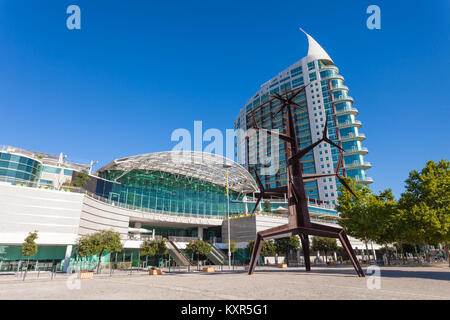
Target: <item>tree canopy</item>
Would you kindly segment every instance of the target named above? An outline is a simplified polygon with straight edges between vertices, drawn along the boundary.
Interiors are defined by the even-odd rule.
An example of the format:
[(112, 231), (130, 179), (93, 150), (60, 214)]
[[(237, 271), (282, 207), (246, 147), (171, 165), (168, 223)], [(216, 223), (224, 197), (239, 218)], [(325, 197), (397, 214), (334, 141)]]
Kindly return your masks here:
[(26, 238), (25, 239), (23, 244), (22, 245), (22, 252), (23, 256), (27, 256), (28, 257), (33, 256), (37, 253), (38, 249), (38, 246), (35, 241), (38, 237), (37, 231), (35, 230), (34, 232), (30, 232)]
[(193, 240), (188, 243), (186, 247), (186, 252), (190, 254), (194, 254), (197, 255), (197, 262), (199, 266), (199, 256), (202, 255), (207, 255), (211, 252), (212, 248), (210, 244), (207, 242), (200, 239), (196, 239), (198, 240)]
[(77, 249), (77, 254), (80, 256), (94, 255), (98, 255), (98, 260), (97, 273), (100, 268), (101, 257), (105, 251), (112, 253), (122, 251), (123, 246), (120, 240), (120, 234), (111, 230), (103, 230), (98, 232), (86, 235), (81, 236), (77, 241), (76, 245)]
[(427, 162), (424, 168), (420, 171), (414, 170), (409, 173), (409, 177), (406, 180), (405, 192), (400, 196), (399, 205), (403, 217), (404, 223), (408, 228), (405, 233), (405, 238), (409, 244), (427, 243), (430, 244), (445, 243), (446, 251), (450, 261), (448, 243), (450, 240), (450, 183), (449, 162), (443, 159), (437, 163), (431, 160)]
[(71, 184), (72, 186), (77, 187), (84, 188), (90, 179), (87, 171), (83, 170), (81, 171), (76, 173), (76, 174)]
[(315, 236), (312, 240), (312, 250), (324, 253), (327, 261), (328, 257), (327, 257), (329, 252), (334, 252), (338, 250), (336, 239), (332, 238), (321, 237)]

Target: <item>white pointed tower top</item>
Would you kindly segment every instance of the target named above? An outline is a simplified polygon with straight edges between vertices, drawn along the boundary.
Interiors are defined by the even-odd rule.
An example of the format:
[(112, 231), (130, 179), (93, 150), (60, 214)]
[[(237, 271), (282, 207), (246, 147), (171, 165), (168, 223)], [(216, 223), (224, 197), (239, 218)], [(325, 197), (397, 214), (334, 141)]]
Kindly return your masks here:
[(324, 49), (319, 45), (317, 41), (316, 41), (307, 33), (301, 28), (299, 28), (307, 37), (309, 45), (308, 52), (307, 56), (314, 58), (311, 60), (327, 60), (334, 64), (333, 60), (332, 60)]

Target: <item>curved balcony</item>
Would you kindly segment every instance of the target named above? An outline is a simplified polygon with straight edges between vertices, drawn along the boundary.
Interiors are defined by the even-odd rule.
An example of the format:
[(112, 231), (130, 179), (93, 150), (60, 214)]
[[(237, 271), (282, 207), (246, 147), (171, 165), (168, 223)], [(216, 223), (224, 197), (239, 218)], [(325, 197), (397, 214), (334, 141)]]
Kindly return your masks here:
[(352, 147), (354, 148), (346, 149), (344, 150), (343, 155), (350, 155), (359, 154), (364, 155), (368, 154), (368, 149), (365, 147), (356, 148), (358, 147)]
[(368, 169), (372, 167), (371, 163), (369, 162), (365, 162), (355, 161), (349, 164), (344, 164), (344, 166), (343, 168), (347, 170), (358, 169)]
[(339, 70), (338, 67), (337, 67), (334, 65), (324, 65), (326, 66), (321, 66), (323, 67), (318, 69), (321, 71), (331, 69), (337, 71), (339, 74)]
[(358, 115), (358, 109), (351, 107), (349, 108), (344, 108), (340, 110), (336, 110), (336, 111), (335, 115), (338, 116), (349, 114), (352, 114), (356, 116)]
[(332, 85), (330, 89), (332, 92), (338, 90), (346, 90), (348, 93), (349, 89), (346, 85), (338, 85), (334, 86)]
[(339, 96), (338, 96), (334, 98), (333, 97), (333, 102), (336, 103), (343, 101), (349, 101), (353, 103), (354, 103), (354, 99), (350, 96), (345, 95), (341, 95)]
[(353, 178), (355, 179), (357, 183), (368, 184), (369, 184), (373, 183), (373, 179), (370, 177), (361, 177), (358, 175)]
[(348, 121), (342, 122), (337, 124), (337, 128), (342, 129), (342, 128), (355, 127), (360, 128), (362, 125), (361, 121), (357, 120), (353, 120), (355, 121)]
[(340, 137), (340, 141), (342, 142), (358, 140), (356, 141), (362, 141), (366, 139), (366, 138), (365, 134), (361, 133), (356, 134), (352, 133), (350, 133), (348, 134)]

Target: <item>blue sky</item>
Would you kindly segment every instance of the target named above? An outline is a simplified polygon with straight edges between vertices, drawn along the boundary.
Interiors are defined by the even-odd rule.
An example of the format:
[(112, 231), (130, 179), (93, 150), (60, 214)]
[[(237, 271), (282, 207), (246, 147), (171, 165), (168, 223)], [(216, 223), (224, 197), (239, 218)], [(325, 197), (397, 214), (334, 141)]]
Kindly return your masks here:
[[(62, 151), (73, 161), (98, 160), (102, 166), (118, 157), (173, 149), (175, 143), (170, 141), (172, 130), (179, 128), (193, 129), (193, 120), (203, 120), (203, 128), (231, 129), (238, 111), (258, 89), (261, 84), (307, 54), (307, 39), (297, 28), (302, 27), (315, 38), (330, 55), (346, 80), (363, 124), (361, 131), (368, 137), (364, 144), (370, 150), (366, 159), (374, 165), (367, 174), (374, 178), (373, 191), (391, 187), (397, 196), (403, 191), (404, 182), (410, 170), (422, 167), (428, 159), (448, 158), (450, 149), (448, 84), (449, 69), (449, 2), (395, 1), (170, 1), (44, 1), (0, 0), (0, 109), (3, 116), (0, 128), (0, 144), (56, 154)], [(66, 7), (76, 3), (81, 9), (81, 30), (67, 30), (66, 25)], [(369, 30), (366, 26), (366, 7), (376, 3), (381, 9), (381, 30)]]

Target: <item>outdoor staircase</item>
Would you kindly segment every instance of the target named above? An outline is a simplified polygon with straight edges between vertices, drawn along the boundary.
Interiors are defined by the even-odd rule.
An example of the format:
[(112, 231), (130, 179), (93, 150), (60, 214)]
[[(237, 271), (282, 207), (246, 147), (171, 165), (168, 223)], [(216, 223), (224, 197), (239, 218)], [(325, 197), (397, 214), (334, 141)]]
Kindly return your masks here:
[(207, 257), (210, 261), (216, 265), (221, 265), (225, 264), (227, 260), (227, 256), (219, 249), (212, 245), (212, 249), (210, 253), (207, 256)]
[(193, 264), (191, 262), (183, 253), (176, 245), (173, 241), (167, 241), (166, 244), (170, 257), (180, 266), (189, 266)]

